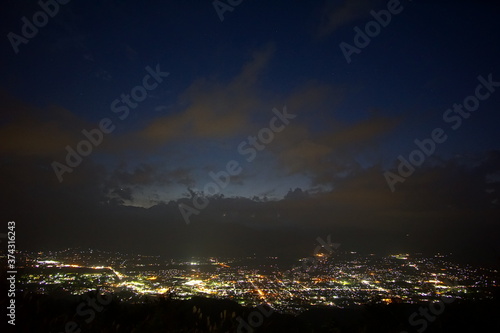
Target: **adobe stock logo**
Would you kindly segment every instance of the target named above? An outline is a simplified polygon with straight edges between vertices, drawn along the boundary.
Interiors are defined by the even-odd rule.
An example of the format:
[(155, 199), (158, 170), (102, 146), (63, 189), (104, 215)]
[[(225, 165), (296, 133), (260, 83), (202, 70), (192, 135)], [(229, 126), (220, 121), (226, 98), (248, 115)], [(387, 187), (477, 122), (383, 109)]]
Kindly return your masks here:
[(243, 0), (227, 0), (227, 3), (224, 2), (220, 0), (214, 0), (212, 4), (221, 22), (225, 21), (224, 20), (224, 13), (227, 11), (232, 12), (236, 6), (240, 5), (241, 4)]
[(22, 44), (26, 44), (39, 33), (38, 28), (42, 28), (48, 24), (49, 18), (54, 18), (59, 13), (60, 7), (59, 5), (67, 5), (71, 0), (49, 0), (45, 1), (41, 0), (38, 3), (42, 10), (33, 14), (31, 22), (25, 15), (21, 19), (23, 24), (21, 28), (21, 36), (13, 32), (8, 32), (7, 37), (16, 55), (19, 53), (19, 46)]
[(369, 12), (374, 19), (365, 24), (364, 31), (360, 28), (358, 26), (354, 27), (355, 37), (354, 35), (353, 42), (354, 46), (345, 42), (341, 42), (339, 46), (348, 64), (352, 62), (351, 56), (355, 53), (360, 54), (362, 49), (366, 48), (371, 43), (371, 38), (375, 38), (381, 33), (382, 27), (385, 28), (390, 24), (393, 15), (399, 14), (403, 11), (404, 7), (401, 5), (400, 0), (389, 0), (387, 3), (387, 10), (381, 10), (377, 12), (374, 9)]
[[(84, 157), (89, 156), (92, 152), (94, 148), (99, 146), (103, 142), (104, 134), (111, 134), (117, 127), (110, 118), (102, 118), (99, 123), (98, 127), (90, 130), (83, 129), (81, 132), (85, 139), (80, 140), (77, 144), (75, 149), (68, 145), (65, 148), (67, 153), (65, 160), (66, 164), (54, 161), (50, 164), (59, 182), (63, 182), (63, 175), (66, 173), (72, 173), (74, 169), (82, 163)], [(137, 85), (131, 89), (129, 94), (122, 93), (119, 98), (117, 98), (110, 103), (110, 108), (113, 113), (119, 114), (118, 118), (122, 121), (128, 117), (130, 110), (138, 107), (140, 102), (144, 101), (147, 97), (149, 92), (157, 88), (170, 73), (161, 71), (159, 63), (154, 70), (148, 65), (145, 69), (147, 73), (142, 80), (142, 84)]]
[(302, 262), (302, 266), (304, 270), (310, 272), (314, 269), (314, 265), (318, 263), (317, 257), (321, 252), (319, 251), (326, 250), (327, 254), (323, 253), (323, 255), (330, 255), (334, 253), (336, 249), (340, 247), (341, 243), (332, 243), (331, 239), (331, 235), (328, 235), (326, 243), (320, 236), (316, 239), (320, 245), (317, 245), (314, 251), (314, 257), (308, 257)]
[(272, 308), (266, 309), (263, 305), (259, 305), (256, 310), (252, 311), (248, 316), (246, 322), (240, 315), (236, 319), (239, 324), (237, 330), (238, 333), (253, 333), (255, 328), (260, 327), (264, 322), (265, 318), (269, 318), (274, 311)]
[[(76, 313), (81, 317), (89, 316), (85, 319), (85, 323), (90, 324), (96, 317), (96, 311), (99, 313), (104, 310), (105, 306), (109, 305), (112, 301), (112, 294), (100, 294), (99, 290), (96, 290), (95, 297), (89, 297), (89, 295), (83, 295), (82, 297), (84, 300), (78, 305), (76, 309)], [(59, 332), (61, 333), (82, 332), (82, 330), (79, 326), (75, 321), (67, 321), (64, 327), (64, 332)]]
[[(448, 136), (443, 128), (437, 127), (432, 130), (429, 137), (421, 140), (415, 138), (414, 143), (417, 147), (406, 158), (401, 155), (397, 157), (399, 164), (397, 168), (397, 173), (387, 171), (383, 174), (389, 187), (393, 193), (395, 190), (395, 186), (398, 182), (402, 183), (415, 172), (416, 168), (422, 165), (428, 157), (434, 154), (438, 144), (443, 144), (448, 138)], [(452, 108), (445, 110), (442, 116), (444, 122), (451, 125), (451, 130), (456, 130), (460, 128), (464, 119), (468, 119), (475, 111), (479, 109), (481, 103), (487, 100), (495, 91), (495, 89), (500, 87), (500, 81), (493, 81), (491, 72), (487, 77), (487, 79), (480, 75), (476, 78), (479, 82), (475, 89), (474, 93), (464, 98), (462, 104), (454, 103)]]
[[(445, 311), (446, 306), (454, 302), (456, 298), (452, 296), (443, 296), (435, 302), (430, 302), (426, 307), (422, 306), (419, 307), (418, 311), (413, 312), (408, 319), (409, 324), (419, 333), (423, 333), (427, 329), (429, 325), (436, 321), (437, 317), (441, 315)], [(456, 287), (459, 285), (456, 282), (450, 281), (451, 286)], [(399, 333), (409, 333), (406, 331), (402, 331)]]
[[(237, 160), (231, 160), (226, 163), (226, 168), (216, 173), (211, 171), (208, 175), (214, 181), (206, 183), (202, 191), (196, 191), (192, 198), (193, 207), (183, 203), (178, 204), (179, 210), (186, 224), (190, 224), (190, 216), (199, 214), (201, 210), (205, 209), (209, 204), (208, 196), (213, 196), (218, 194), (229, 185), (232, 177), (239, 175), (244, 169)], [(245, 161), (251, 162), (255, 159), (259, 151), (264, 150), (274, 139), (276, 134), (282, 132), (285, 128), (296, 115), (287, 112), (287, 108), (285, 105), (282, 112), (275, 108), (272, 111), (275, 116), (271, 118), (268, 124), (270, 127), (264, 127), (259, 130), (256, 136), (249, 136), (238, 145), (237, 151), (242, 156), (248, 155)]]

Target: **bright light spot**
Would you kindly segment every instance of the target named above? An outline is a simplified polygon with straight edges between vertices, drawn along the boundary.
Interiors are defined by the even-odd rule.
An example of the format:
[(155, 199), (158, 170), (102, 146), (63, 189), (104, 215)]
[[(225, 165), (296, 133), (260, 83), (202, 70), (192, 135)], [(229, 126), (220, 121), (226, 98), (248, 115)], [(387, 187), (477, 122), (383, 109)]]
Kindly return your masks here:
[(198, 285), (203, 283), (203, 281), (201, 280), (191, 280), (187, 282), (186, 281), (185, 285)]

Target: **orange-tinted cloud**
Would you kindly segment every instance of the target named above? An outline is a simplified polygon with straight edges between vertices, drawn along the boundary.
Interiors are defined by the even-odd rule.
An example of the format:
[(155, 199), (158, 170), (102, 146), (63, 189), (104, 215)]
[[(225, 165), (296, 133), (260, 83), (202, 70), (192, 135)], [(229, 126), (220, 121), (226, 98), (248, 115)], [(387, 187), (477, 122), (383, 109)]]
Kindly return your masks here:
[(337, 5), (331, 1), (327, 1), (322, 13), (322, 21), (318, 29), (318, 35), (321, 37), (328, 35), (334, 32), (339, 28), (361, 18), (368, 17), (371, 10), (376, 8), (377, 3), (381, 2), (377, 0), (345, 0), (343, 4)]
[(4, 119), (4, 123), (0, 127), (0, 153), (5, 154), (23, 156), (40, 156), (38, 157), (54, 156), (64, 152), (64, 146), (77, 142), (81, 129), (87, 124), (78, 118), (68, 110), (54, 106), (41, 110), (23, 103), (2, 92), (0, 95), (0, 102), (2, 109), (2, 113), (10, 115), (8, 119)]
[(248, 125), (250, 115), (259, 108), (259, 101), (256, 83), (258, 78), (268, 63), (274, 51), (274, 47), (270, 46), (265, 49), (254, 54), (252, 61), (244, 65), (239, 75), (228, 83), (221, 83), (213, 80), (203, 79), (198, 79), (181, 95), (179, 103), (187, 106), (183, 110), (176, 114), (155, 119), (152, 123), (139, 133), (139, 137), (154, 143), (161, 144), (180, 138), (218, 138), (233, 135), (239, 132)]

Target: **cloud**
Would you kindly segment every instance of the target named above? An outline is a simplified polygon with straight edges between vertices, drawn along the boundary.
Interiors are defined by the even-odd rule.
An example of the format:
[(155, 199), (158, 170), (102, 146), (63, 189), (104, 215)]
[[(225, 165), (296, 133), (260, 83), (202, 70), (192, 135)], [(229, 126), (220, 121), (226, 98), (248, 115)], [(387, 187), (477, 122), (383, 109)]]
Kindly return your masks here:
[[(122, 206), (136, 200), (139, 189), (147, 187), (163, 169), (158, 166), (141, 164), (131, 170), (124, 165), (110, 174), (90, 161), (82, 164), (62, 185), (53, 180), (47, 157), (20, 156), (10, 161), (3, 156), (0, 164), (1, 180), (0, 185), (8, 194), (8, 203), (2, 213), (4, 220), (17, 220), (24, 239), (31, 240), (29, 246), (68, 246), (81, 243), (93, 246), (117, 248), (127, 243), (134, 244), (134, 238), (150, 239), (146, 247), (142, 242), (138, 250), (157, 250), (185, 254), (187, 244), (202, 244), (205, 254), (234, 249), (243, 253), (251, 253), (265, 249), (272, 251), (278, 247), (285, 254), (300, 250), (299, 244), (306, 234), (313, 239), (319, 234), (331, 234), (334, 238), (355, 249), (387, 246), (390, 238), (390, 246), (412, 246), (420, 250), (423, 243), (436, 246), (475, 244), (479, 240), (486, 245), (498, 232), (499, 205), (494, 203), (500, 199), (499, 182), (491, 183), (489, 175), (498, 173), (500, 169), (500, 152), (494, 151), (467, 158), (459, 157), (422, 167), (401, 185), (396, 193), (392, 193), (385, 182), (382, 168), (377, 165), (367, 168), (353, 167), (347, 175), (335, 176), (332, 190), (320, 192), (304, 188), (291, 190), (285, 198), (269, 201), (244, 198), (210, 198), (210, 205), (198, 215), (193, 216), (189, 231), (182, 218), (176, 204), (183, 201), (192, 205), (191, 199), (179, 199), (168, 204), (160, 204), (150, 209)], [(172, 181), (191, 176), (187, 168), (164, 171), (166, 180)], [(116, 186), (108, 189), (114, 193), (109, 197), (102, 187), (113, 178)], [(162, 250), (161, 245), (165, 243), (166, 236), (170, 244)], [(408, 233), (412, 235), (411, 239), (399, 237)]]
[(282, 144), (277, 152), (280, 165), (289, 174), (305, 174), (311, 177), (313, 185), (332, 185), (339, 174), (354, 172), (359, 168), (356, 156), (377, 146), (377, 140), (390, 132), (398, 124), (398, 119), (374, 116), (354, 124), (348, 125), (333, 121), (323, 124), (327, 128), (313, 132), (310, 128), (302, 125), (290, 126), (286, 134), (289, 145)]
[(110, 178), (110, 183), (115, 186), (130, 185), (150, 185), (158, 182), (163, 183), (165, 182), (165, 179), (161, 179), (158, 175), (158, 169), (149, 164), (145, 163), (142, 163), (132, 171), (128, 171), (125, 164), (120, 165), (117, 169), (114, 170)]
[(191, 173), (192, 171), (191, 169), (187, 168), (178, 168), (166, 174), (167, 178), (172, 180), (179, 184), (184, 185), (188, 187), (192, 187), (195, 186), (196, 182)]
[(90, 124), (77, 117), (69, 111), (57, 106), (51, 106), (41, 110), (21, 102), (11, 97), (4, 92), (0, 92), (0, 101), (4, 114), (10, 115), (0, 127), (0, 139), (2, 143), (0, 146), (0, 153), (19, 156), (36, 156), (43, 157), (60, 155), (65, 152), (64, 147), (75, 143), (81, 138), (81, 131)]
[[(166, 169), (162, 164), (157, 165), (148, 163), (141, 163), (136, 167), (131, 169), (124, 162), (110, 173), (105, 182), (105, 188), (104, 190), (107, 194), (108, 198), (113, 199), (117, 197), (121, 199), (129, 200), (131, 204), (135, 204), (151, 206), (150, 202), (159, 202), (159, 197), (153, 198), (154, 200), (145, 199), (155, 189), (160, 188), (164, 191), (168, 191), (168, 189), (173, 187), (177, 184), (189, 187), (195, 186), (196, 182), (192, 175), (192, 170), (189, 168), (178, 167), (171, 170)], [(123, 204), (123, 202), (114, 202), (117, 204)]]
[(132, 193), (132, 189), (130, 188), (120, 188), (112, 191), (112, 194), (115, 195), (121, 199), (131, 201), (133, 200)]
[(156, 118), (143, 130), (138, 134), (139, 138), (151, 143), (162, 144), (181, 138), (220, 138), (238, 134), (242, 129), (247, 127), (250, 121), (250, 115), (259, 108), (258, 92), (256, 88), (257, 79), (268, 63), (274, 51), (273, 46), (269, 46), (263, 50), (254, 53), (252, 61), (244, 65), (239, 75), (227, 83), (222, 83), (212, 79), (197, 79), (191, 85), (181, 96), (178, 104), (186, 106), (182, 110), (174, 114)]
[[(500, 212), (493, 202), (500, 197), (498, 186), (491, 192), (484, 191), (490, 187), (486, 180), (489, 173), (500, 169), (500, 152), (493, 151), (485, 154), (479, 154), (465, 161), (460, 158), (451, 159), (439, 164), (428, 164), (423, 166), (401, 184), (395, 193), (391, 192), (383, 176), (383, 170), (378, 166), (359, 170), (344, 178), (339, 178), (335, 183), (335, 188), (330, 194), (328, 200), (348, 209), (363, 211), (375, 221), (382, 219), (401, 221), (418, 221), (423, 226), (429, 223), (439, 223), (452, 224), (456, 221), (471, 218), (475, 216), (491, 216), (485, 220), (491, 221), (491, 217)], [(463, 223), (470, 226), (477, 221), (470, 220)]]
[(296, 190), (292, 190), (290, 189), (289, 191), (284, 197), (285, 200), (302, 200), (308, 198), (309, 196), (308, 192), (303, 190), (299, 188), (294, 189)]
[(328, 1), (326, 2), (323, 10), (321, 23), (318, 29), (318, 34), (320, 38), (331, 34), (341, 27), (350, 24), (355, 21), (369, 16), (370, 10), (375, 9), (380, 0), (344, 0), (342, 4), (338, 5), (338, 1)]

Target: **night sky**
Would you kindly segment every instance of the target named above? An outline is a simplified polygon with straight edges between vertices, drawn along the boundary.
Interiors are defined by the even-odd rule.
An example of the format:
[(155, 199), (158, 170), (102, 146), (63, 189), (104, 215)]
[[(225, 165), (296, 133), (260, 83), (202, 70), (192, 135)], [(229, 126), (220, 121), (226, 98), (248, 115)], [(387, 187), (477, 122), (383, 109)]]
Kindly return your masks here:
[(263, 1), (259, 0), (185, 1), (48, 1), (47, 16), (37, 1), (3, 1), (0, 17), (2, 38), (0, 82), (1, 222), (16, 221), (18, 248), (53, 249), (79, 246), (176, 256), (213, 255), (258, 255), (307, 256), (314, 250), (316, 238), (329, 236), (346, 250), (375, 252), (400, 251), (454, 251), (476, 259), (499, 257), (500, 187), (500, 44), (500, 6), (492, 1)]

